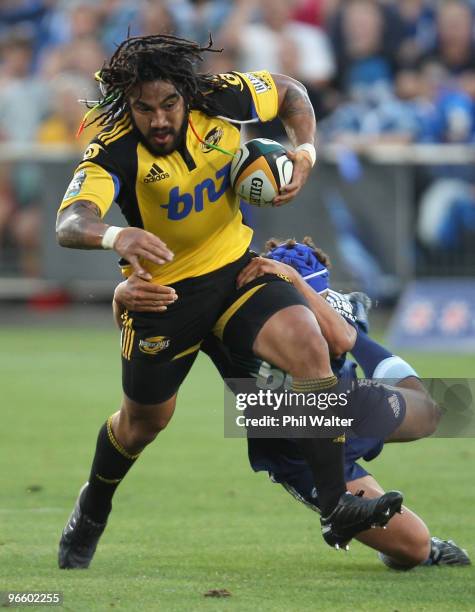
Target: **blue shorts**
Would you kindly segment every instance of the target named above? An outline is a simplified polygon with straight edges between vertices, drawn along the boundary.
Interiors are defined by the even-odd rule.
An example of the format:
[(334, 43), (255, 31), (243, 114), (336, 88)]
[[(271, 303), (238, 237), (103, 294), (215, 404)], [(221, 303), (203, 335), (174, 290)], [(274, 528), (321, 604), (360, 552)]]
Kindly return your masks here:
[[(364, 431), (385, 432), (381, 437), (349, 437), (345, 443), (345, 459), (344, 472), (346, 483), (369, 475), (368, 471), (357, 462), (361, 459), (371, 461), (381, 453), (385, 440), (401, 423), (405, 415), (405, 400), (399, 393), (390, 391), (377, 385), (372, 391), (371, 386), (363, 389), (359, 399), (359, 420), (363, 423)], [(311, 470), (303, 458), (297, 445), (294, 440), (285, 438), (248, 438), (248, 453), (250, 464), (254, 471), (267, 471), (273, 480), (278, 483), (285, 483), (287, 489), (291, 489), (295, 495), (318, 509), (318, 499)], [(390, 400), (396, 394), (400, 410), (395, 416)], [(349, 378), (356, 377), (354, 369), (349, 364), (343, 375)]]
[[(312, 473), (308, 465), (303, 459), (294, 440), (286, 439), (276, 439), (248, 438), (248, 454), (252, 468), (256, 471), (267, 471), (274, 482), (283, 484), (295, 497), (304, 502), (313, 509), (319, 511), (318, 494), (316, 490)], [(376, 439), (353, 438), (346, 441), (345, 450), (345, 481), (350, 482), (370, 473), (356, 461), (361, 458), (369, 461), (380, 455), (385, 441)]]
[[(307, 471), (313, 486), (313, 478), (309, 467), (303, 458), (295, 441), (291, 439), (248, 438), (248, 453), (250, 464), (255, 472), (266, 471), (273, 475), (274, 479), (278, 482), (282, 482), (297, 473)], [(384, 440), (371, 438), (349, 438), (345, 444), (345, 480), (348, 482), (369, 474), (366, 469), (356, 462), (360, 459), (370, 461), (377, 457), (382, 451), (384, 444)]]

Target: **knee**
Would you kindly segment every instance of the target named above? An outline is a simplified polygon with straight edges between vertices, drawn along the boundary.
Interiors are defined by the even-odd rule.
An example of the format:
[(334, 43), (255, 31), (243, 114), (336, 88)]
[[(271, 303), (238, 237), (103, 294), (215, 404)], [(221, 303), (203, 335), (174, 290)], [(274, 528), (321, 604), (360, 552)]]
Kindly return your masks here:
[(119, 441), (128, 451), (134, 453), (139, 452), (149, 444), (154, 441), (158, 434), (165, 429), (170, 421), (173, 414), (173, 410), (154, 410), (153, 407), (134, 405), (133, 409), (132, 407), (124, 404), (118, 416), (117, 431)]
[(427, 397), (425, 404), (426, 412), (426, 416), (424, 426), (424, 430), (421, 437), (426, 437), (432, 435), (436, 431), (440, 421), (442, 413), (440, 408), (437, 403), (433, 401), (431, 397)]
[(129, 419), (128, 436), (129, 442), (132, 446), (137, 447), (141, 446), (142, 448), (153, 442), (159, 433), (165, 429), (171, 418), (163, 417), (158, 417), (153, 419), (133, 418), (133, 417)]

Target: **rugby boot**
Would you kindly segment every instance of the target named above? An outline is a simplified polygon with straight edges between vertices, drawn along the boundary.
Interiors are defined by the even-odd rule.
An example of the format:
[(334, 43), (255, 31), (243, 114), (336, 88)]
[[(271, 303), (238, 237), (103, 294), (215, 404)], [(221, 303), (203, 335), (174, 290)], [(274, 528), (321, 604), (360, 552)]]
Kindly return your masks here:
[(81, 509), (80, 504), (88, 484), (87, 482), (81, 489), (73, 511), (66, 525), (63, 530), (59, 545), (58, 558), (58, 564), (60, 569), (84, 569), (88, 568), (95, 552), (99, 539), (103, 532), (106, 526), (106, 522), (102, 523), (98, 523), (89, 518)]
[[(431, 551), (428, 559), (420, 564), (420, 566), (446, 565), (459, 566), (466, 566), (471, 565), (471, 561), (466, 550), (462, 549), (451, 540), (445, 541), (433, 536), (431, 539)], [(384, 553), (379, 552), (378, 557), (387, 567), (394, 570), (405, 571), (412, 568), (405, 566)]]
[(431, 550), (429, 560), (425, 563), (432, 565), (463, 565), (461, 566), (471, 565), (471, 561), (466, 550), (462, 549), (452, 540), (445, 541), (433, 536), (431, 539)]
[(402, 494), (397, 491), (390, 491), (377, 498), (362, 498), (363, 490), (356, 495), (346, 492), (342, 494), (337, 505), (329, 516), (320, 518), (323, 537), (327, 544), (338, 549), (342, 548), (348, 550), (348, 545), (351, 539), (360, 532), (373, 527), (384, 527), (396, 512), (402, 513), (401, 507), (403, 500)]

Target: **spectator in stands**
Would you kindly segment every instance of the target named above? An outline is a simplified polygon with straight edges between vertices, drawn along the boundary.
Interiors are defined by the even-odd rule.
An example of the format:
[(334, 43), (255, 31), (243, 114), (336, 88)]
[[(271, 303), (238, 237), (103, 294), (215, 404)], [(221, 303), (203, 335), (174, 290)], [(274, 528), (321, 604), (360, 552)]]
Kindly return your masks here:
[[(320, 90), (334, 77), (335, 63), (328, 37), (322, 29), (292, 20), (291, 16), (296, 0), (239, 0), (234, 11), (221, 35), (220, 41), (228, 50), (236, 53), (240, 69), (245, 71), (255, 66), (266, 66), (270, 72), (291, 75), (305, 84), (317, 115), (321, 114)], [(261, 135), (263, 127), (266, 137), (281, 139), (285, 137), (283, 132), (276, 122), (259, 127)]]
[(296, 0), (291, 16), (293, 20), (308, 24), (312, 26), (325, 28), (325, 8), (326, 0)]
[[(22, 274), (27, 277), (37, 277), (40, 272), (40, 260), (39, 255), (41, 228), (41, 210), (39, 204), (39, 198), (38, 187), (41, 181), (38, 167), (31, 163), (23, 163), (12, 168), (7, 165), (3, 166), (0, 175), (0, 207), (7, 205), (3, 229), (3, 237), (13, 248), (16, 254), (17, 267)], [(2, 228), (0, 225), (0, 249), (6, 244), (2, 240)]]
[(343, 6), (333, 27), (333, 37), (336, 47), (339, 66), (337, 84), (339, 89), (348, 97), (354, 100), (366, 100), (370, 97), (383, 97), (389, 95), (392, 89), (394, 65), (385, 45), (385, 14), (381, 6), (372, 0), (348, 0)]
[(421, 120), (416, 107), (412, 102), (400, 100), (394, 96), (387, 96), (380, 100), (376, 99), (372, 104), (365, 101), (348, 102), (341, 105), (327, 118), (320, 125), (320, 131), (323, 139), (327, 142), (340, 144), (353, 150), (360, 150), (372, 145), (383, 143), (388, 144), (406, 144), (416, 140), (421, 129)]
[(116, 47), (125, 37), (129, 28), (131, 28), (132, 35), (136, 33), (135, 25), (141, 4), (138, 2), (132, 3), (127, 0), (102, 0), (99, 7), (101, 14), (101, 21), (102, 25), (101, 32), (101, 41), (106, 51), (106, 55), (109, 56), (113, 53)]
[(473, 73), (475, 69), (474, 23), (473, 12), (470, 6), (462, 0), (446, 0), (439, 6), (437, 17), (437, 41), (435, 50), (425, 58), (435, 60), (444, 65), (453, 77), (460, 77), (467, 73)]
[[(442, 250), (462, 253), (468, 244), (472, 244), (475, 234), (475, 170), (472, 162), (466, 164), (434, 165), (426, 169), (426, 177), (427, 186), (421, 197), (417, 223), (417, 235), (422, 246), (435, 256)], [(433, 112), (427, 116), (421, 138), (425, 142), (440, 144), (475, 144), (475, 107), (473, 97), (464, 90), (464, 79), (470, 79), (470, 73), (473, 68), (468, 61), (462, 60), (456, 69), (454, 62), (443, 68), (452, 75), (436, 90)], [(463, 59), (462, 48), (468, 53), (470, 48), (468, 30), (459, 20), (460, 34), (464, 44), (453, 43), (444, 47), (452, 50), (446, 57)], [(445, 8), (445, 16), (440, 16), (441, 20), (461, 19), (462, 11), (460, 3), (450, 3)], [(462, 10), (467, 18), (466, 7)], [(446, 22), (441, 31), (447, 27)], [(445, 34), (444, 39), (449, 40)]]
[(91, 86), (91, 81), (76, 73), (65, 73), (57, 76), (51, 86), (51, 106), (48, 117), (40, 124), (36, 139), (39, 144), (58, 144), (75, 146), (80, 151), (84, 151), (88, 144), (99, 130), (94, 125), (87, 128), (77, 137), (77, 132), (85, 112), (84, 106), (78, 102), (78, 97), (89, 100), (94, 100), (98, 94)]
[(9, 227), (10, 219), (15, 208), (15, 202), (11, 192), (11, 178), (10, 176), (11, 168), (9, 164), (2, 163), (0, 166), (0, 256), (1, 254), (0, 260), (4, 258), (2, 252), (4, 249)]
[(0, 6), (0, 34), (4, 35), (13, 28), (20, 26), (28, 32), (31, 38), (35, 58), (44, 46), (48, 44), (49, 40), (48, 27), (48, 20), (55, 8), (56, 0), (4, 0)]
[[(238, 4), (259, 9), (259, 22), (242, 22), (241, 27), (233, 29), (233, 33), (226, 31), (231, 36), (230, 43), (238, 47), (241, 69), (246, 70), (258, 64), (267, 66), (270, 72), (290, 74), (312, 88), (317, 88), (328, 82), (334, 75), (335, 67), (333, 54), (326, 34), (319, 28), (294, 21), (290, 18), (296, 0), (262, 0), (258, 3), (245, 1)], [(230, 39), (223, 37), (223, 42)]]
[(37, 129), (39, 122), (46, 112), (48, 101), (48, 89), (42, 81), (32, 74), (33, 40), (22, 31), (14, 30), (0, 42), (0, 139), (12, 142), (28, 142), (32, 140)]
[(346, 0), (297, 0), (292, 13), (292, 19), (315, 26), (327, 29), (329, 25), (341, 11), (342, 6)]
[(145, 0), (141, 5), (136, 18), (140, 35), (149, 35), (161, 33), (168, 34), (177, 34), (177, 27), (171, 11), (169, 3), (164, 0)]
[(397, 53), (396, 59), (400, 66), (414, 66), (420, 59), (424, 55), (433, 50), (436, 40), (436, 14), (434, 3), (427, 0), (400, 0), (394, 3), (394, 8), (399, 18), (401, 26), (401, 39)]
[[(33, 40), (23, 30), (13, 29), (0, 43), (0, 140), (9, 144), (29, 144), (33, 139), (39, 124), (47, 109), (49, 91), (45, 83), (32, 74)], [(37, 169), (35, 165), (24, 160), (21, 164), (3, 163), (0, 175), (0, 205), (3, 209), (0, 214), (0, 237), (14, 244), (17, 251), (21, 269), (28, 276), (35, 276), (38, 272), (38, 248), (40, 216), (38, 204), (37, 181)]]
[[(227, 21), (233, 9), (234, 4), (233, 0), (175, 0), (167, 3), (178, 32), (180, 36), (191, 39), (203, 44), (208, 41), (210, 32), (216, 40), (217, 39), (223, 26)], [(223, 46), (228, 47), (227, 41), (223, 39)]]
[(102, 22), (101, 3), (94, 0), (62, 0), (53, 14), (50, 20), (49, 26), (50, 34), (50, 46), (62, 45), (79, 38), (100, 38)]
[(58, 76), (67, 73), (74, 73), (81, 79), (87, 79), (89, 82), (89, 88), (93, 87), (96, 88), (96, 84), (94, 80), (94, 74), (99, 66), (101, 66), (106, 56), (105, 51), (100, 42), (97, 38), (79, 37), (67, 43), (51, 47), (43, 54), (42, 61), (39, 68), (39, 77), (47, 84), (49, 89), (53, 86)]
[(103, 63), (105, 59), (105, 52), (100, 42), (94, 38), (85, 37), (75, 39), (63, 48), (65, 63), (62, 71), (67, 71), (76, 72), (81, 75), (92, 80), (95, 72)]

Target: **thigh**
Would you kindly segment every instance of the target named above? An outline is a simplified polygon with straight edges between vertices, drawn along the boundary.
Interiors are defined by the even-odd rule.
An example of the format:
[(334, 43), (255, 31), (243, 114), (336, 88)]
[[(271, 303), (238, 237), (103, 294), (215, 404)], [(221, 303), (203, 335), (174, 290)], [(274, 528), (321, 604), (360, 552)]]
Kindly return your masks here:
[(121, 347), (122, 351), (122, 376), (123, 390), (126, 396), (138, 404), (156, 404), (166, 401), (174, 395), (189, 371), (196, 357), (202, 340), (212, 325), (212, 316), (207, 317), (203, 311), (201, 301), (193, 299), (194, 293), (182, 287), (178, 292), (179, 299), (162, 313), (125, 312), (122, 318)]
[(225, 309), (213, 329), (213, 333), (235, 352), (241, 354), (252, 354), (255, 340), (259, 332), (264, 325), (275, 313), (291, 306), (300, 306), (308, 308), (308, 304), (291, 283), (275, 275), (267, 274), (252, 281), (233, 294), (230, 298)]
[(352, 390), (347, 396), (348, 400), (347, 405), (339, 408), (339, 415), (345, 418), (352, 419), (349, 437), (364, 438), (370, 438), (385, 440), (399, 427), (405, 418), (406, 410), (406, 404), (405, 399), (400, 389), (377, 383), (364, 381), (356, 381)]
[(162, 404), (174, 396), (193, 365), (198, 351), (194, 351), (180, 358), (169, 361), (162, 361), (151, 358), (147, 360), (138, 358), (128, 360), (122, 357), (122, 384), (124, 393), (130, 401), (130, 406), (139, 405), (141, 409), (151, 405)]
[(123, 388), (125, 395), (138, 404), (156, 404), (166, 401), (175, 394), (193, 364), (204, 338), (211, 332), (213, 326), (225, 307), (227, 296), (234, 293), (236, 275), (247, 262), (250, 256), (246, 253), (242, 258), (214, 272), (194, 278), (187, 279), (174, 284), (178, 299), (163, 312), (155, 313), (125, 312), (122, 318), (122, 331), (121, 340), (122, 356)]

